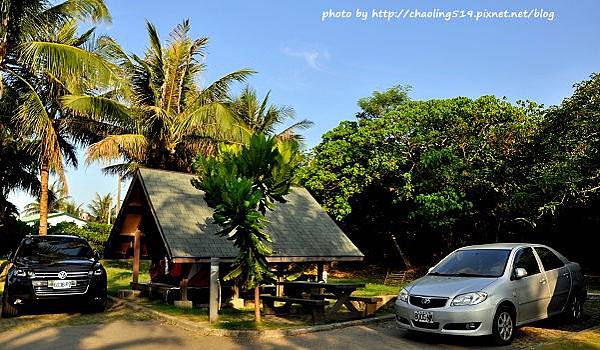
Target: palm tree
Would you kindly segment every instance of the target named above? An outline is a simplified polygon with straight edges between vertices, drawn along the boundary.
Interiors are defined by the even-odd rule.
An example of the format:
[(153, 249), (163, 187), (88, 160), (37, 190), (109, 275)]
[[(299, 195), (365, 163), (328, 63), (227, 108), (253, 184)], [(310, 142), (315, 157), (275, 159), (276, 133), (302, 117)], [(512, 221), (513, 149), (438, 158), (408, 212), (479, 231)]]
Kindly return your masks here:
[(85, 96), (77, 95), (65, 96), (63, 104), (76, 113), (88, 116), (98, 121), (111, 125), (114, 131), (92, 146), (87, 151), (87, 161), (124, 162), (106, 167), (105, 172), (126, 175), (141, 166), (191, 172), (191, 163), (198, 154), (211, 154), (215, 149), (215, 145), (220, 141), (241, 142), (239, 132), (235, 133), (235, 119), (226, 106), (228, 89), (232, 82), (245, 80), (253, 71), (244, 69), (228, 74), (204, 88), (198, 84), (198, 77), (206, 70), (202, 61), (208, 38), (191, 39), (189, 35), (190, 23), (186, 20), (171, 32), (168, 45), (164, 48), (154, 24), (147, 23), (149, 46), (144, 58), (125, 53), (119, 45), (109, 38), (101, 38), (101, 49), (106, 57), (119, 66), (125, 82), (121, 89), (111, 91), (101, 96)]
[(295, 118), (295, 112), (293, 108), (288, 106), (276, 106), (269, 103), (270, 92), (260, 101), (256, 91), (248, 86), (242, 92), (231, 104), (231, 108), (240, 121), (242, 128), (250, 134), (259, 133), (264, 133), (268, 135), (274, 135), (283, 140), (290, 139), (300, 141), (304, 138), (296, 132), (300, 129), (305, 129), (310, 128), (314, 123), (305, 119), (286, 127), (283, 131), (277, 133), (275, 128), (286, 120)]
[(59, 98), (66, 94), (84, 94), (102, 88), (101, 83), (109, 83), (113, 76), (113, 67), (99, 55), (86, 49), (93, 33), (93, 29), (78, 35), (77, 20), (88, 19), (95, 21), (111, 19), (103, 0), (70, 0), (60, 3), (42, 0), (0, 0), (2, 11), (2, 26), (0, 30), (0, 67), (3, 79), (2, 86), (6, 83), (19, 92), (21, 99), (14, 121), (18, 123), (21, 133), (35, 143), (39, 162), (41, 187), (40, 192), (40, 222), (39, 235), (47, 234), (48, 196), (48, 184), (50, 171), (56, 173), (65, 185), (64, 168), (66, 164), (77, 165), (75, 146), (92, 142), (90, 131), (95, 125), (81, 120), (61, 106)]
[[(66, 193), (65, 189), (63, 185), (56, 181), (48, 187), (49, 197), (48, 203), (47, 205), (49, 213), (54, 213), (63, 211), (70, 197)], [(37, 200), (26, 205), (23, 212), (24, 215), (41, 215), (41, 202), (39, 197)]]
[(73, 200), (67, 200), (63, 205), (61, 209), (61, 211), (65, 213), (76, 217), (81, 218), (84, 213), (83, 208), (82, 209), (83, 204), (79, 204), (77, 203)]
[(81, 78), (81, 73), (90, 73), (97, 69), (99, 74), (110, 74), (106, 65), (79, 48), (55, 41), (47, 40), (46, 34), (52, 33), (66, 24), (75, 20), (110, 21), (110, 14), (103, 0), (70, 0), (60, 1), (38, 0), (0, 0), (0, 72), (5, 73), (0, 75), (0, 93), (4, 90), (6, 79), (19, 79), (23, 66), (33, 63), (41, 63), (45, 65), (47, 70), (53, 73), (72, 72)]
[(113, 199), (110, 193), (102, 196), (96, 193), (95, 198), (88, 207), (91, 211), (90, 214), (96, 222), (103, 223), (110, 223), (114, 220), (116, 212), (116, 208), (113, 204)]

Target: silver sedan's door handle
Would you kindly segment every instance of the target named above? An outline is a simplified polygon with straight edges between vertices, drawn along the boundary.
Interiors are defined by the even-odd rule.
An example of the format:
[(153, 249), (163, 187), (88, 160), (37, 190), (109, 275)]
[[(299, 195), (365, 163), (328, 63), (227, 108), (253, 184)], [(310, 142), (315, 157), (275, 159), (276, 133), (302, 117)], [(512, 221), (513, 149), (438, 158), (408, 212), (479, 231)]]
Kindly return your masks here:
[(545, 284), (546, 283), (546, 279), (544, 278), (543, 277), (540, 281), (541, 284)]

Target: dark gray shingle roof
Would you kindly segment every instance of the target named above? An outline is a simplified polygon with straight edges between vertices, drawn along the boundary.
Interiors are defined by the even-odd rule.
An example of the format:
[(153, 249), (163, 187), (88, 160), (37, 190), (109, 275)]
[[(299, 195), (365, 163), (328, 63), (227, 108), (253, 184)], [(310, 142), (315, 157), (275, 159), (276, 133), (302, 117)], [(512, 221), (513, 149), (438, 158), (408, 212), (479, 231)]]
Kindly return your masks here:
[[(220, 228), (212, 222), (212, 210), (203, 199), (203, 193), (194, 187), (190, 181), (195, 176), (188, 174), (141, 168), (139, 173), (153, 209), (173, 257), (182, 258), (190, 257), (197, 258), (208, 258), (212, 257), (233, 258), (237, 256), (237, 250), (230, 241), (215, 234)], [(277, 203), (274, 210), (267, 213), (268, 223), (266, 229), (273, 239), (273, 257), (300, 257), (323, 258), (347, 257), (360, 258), (364, 255), (358, 249), (326, 213), (305, 188), (293, 188), (290, 194), (286, 195), (287, 203)]]

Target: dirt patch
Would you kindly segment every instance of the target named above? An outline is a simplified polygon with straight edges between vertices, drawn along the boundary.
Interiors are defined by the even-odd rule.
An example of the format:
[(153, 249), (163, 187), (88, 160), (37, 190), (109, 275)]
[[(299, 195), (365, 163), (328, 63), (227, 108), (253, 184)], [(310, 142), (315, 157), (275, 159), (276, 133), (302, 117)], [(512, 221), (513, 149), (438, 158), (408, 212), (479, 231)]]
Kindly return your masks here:
[[(590, 333), (597, 336), (600, 331), (600, 301), (596, 300), (586, 302), (585, 307), (585, 315), (583, 321), (576, 323), (569, 323), (560, 317), (555, 317), (550, 319), (537, 322), (519, 329), (515, 339), (515, 345), (524, 347), (531, 346), (536, 344), (557, 342), (567, 338), (576, 337), (584, 337)], [(597, 347), (600, 348), (600, 343)]]
[(9, 330), (68, 326), (106, 323), (118, 320), (123, 320), (144, 321), (152, 319), (148, 314), (132, 310), (121, 304), (115, 303), (109, 303), (106, 311), (101, 313), (92, 313), (88, 314), (79, 312), (80, 311), (58, 306), (48, 305), (40, 308), (36, 308), (35, 312), (26, 313), (21, 316), (13, 318), (0, 318), (0, 332), (4, 332)]

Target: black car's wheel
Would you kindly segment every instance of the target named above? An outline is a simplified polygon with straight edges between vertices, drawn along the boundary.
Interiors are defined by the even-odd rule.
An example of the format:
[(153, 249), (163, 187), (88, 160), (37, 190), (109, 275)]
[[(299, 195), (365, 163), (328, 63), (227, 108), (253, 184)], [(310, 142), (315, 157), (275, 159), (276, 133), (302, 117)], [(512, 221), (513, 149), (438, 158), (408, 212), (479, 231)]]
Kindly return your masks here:
[(511, 343), (514, 337), (515, 327), (515, 318), (513, 313), (510, 307), (506, 306), (502, 306), (498, 308), (498, 309), (494, 317), (493, 322), (493, 331), (492, 336), (495, 343), (499, 345), (507, 345)]
[(9, 303), (8, 294), (7, 290), (5, 290), (3, 294), (2, 301), (2, 310), (1, 314), (2, 318), (5, 318), (16, 317), (19, 315), (19, 311), (17, 307)]
[(584, 303), (580, 293), (575, 293), (571, 298), (565, 310), (565, 314), (568, 321), (573, 322), (578, 322), (582, 320), (584, 315)]
[(90, 303), (87, 307), (85, 311), (91, 313), (100, 313), (106, 311), (107, 301), (106, 297), (105, 297), (100, 300), (97, 300)]

